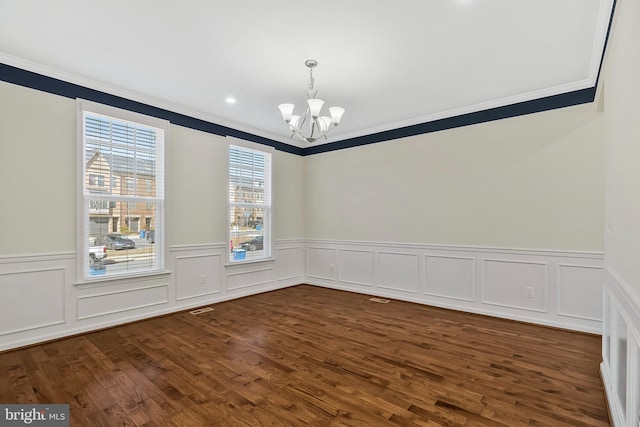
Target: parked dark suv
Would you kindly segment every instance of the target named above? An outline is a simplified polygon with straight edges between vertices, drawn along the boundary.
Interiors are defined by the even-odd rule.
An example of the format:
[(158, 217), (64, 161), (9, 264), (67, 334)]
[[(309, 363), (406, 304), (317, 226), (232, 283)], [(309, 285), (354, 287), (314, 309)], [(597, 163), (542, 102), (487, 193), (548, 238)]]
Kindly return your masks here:
[(113, 233), (102, 236), (100, 236), (95, 239), (94, 245), (99, 246), (105, 246), (109, 249), (114, 250), (131, 249), (135, 248), (135, 243), (131, 240), (121, 234)]
[(240, 246), (241, 248), (242, 249), (250, 251), (261, 250), (263, 249), (263, 236), (258, 236), (246, 242), (242, 242)]

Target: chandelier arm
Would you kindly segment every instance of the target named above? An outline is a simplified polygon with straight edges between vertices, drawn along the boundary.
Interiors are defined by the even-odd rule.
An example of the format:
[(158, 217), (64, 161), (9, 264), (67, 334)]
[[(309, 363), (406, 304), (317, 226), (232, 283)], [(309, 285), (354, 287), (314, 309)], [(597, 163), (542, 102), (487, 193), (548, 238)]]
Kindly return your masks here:
[(297, 125), (295, 127), (300, 134), (302, 127), (307, 120), (309, 114), (309, 110), (307, 109), (304, 114), (300, 116), (300, 118), (296, 124)]
[(327, 139), (326, 134), (337, 127), (336, 125), (331, 124), (327, 129), (322, 135), (323, 137), (324, 135), (325, 139)]

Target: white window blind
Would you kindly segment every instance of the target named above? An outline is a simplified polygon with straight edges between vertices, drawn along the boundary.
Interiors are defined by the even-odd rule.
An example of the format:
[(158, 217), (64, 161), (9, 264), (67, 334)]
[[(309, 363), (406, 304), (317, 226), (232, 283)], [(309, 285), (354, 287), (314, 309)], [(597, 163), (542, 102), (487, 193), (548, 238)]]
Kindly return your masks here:
[(229, 218), (230, 262), (255, 261), (272, 257), (272, 156), (271, 152), (248, 148), (236, 145), (230, 145), (229, 150)]
[[(164, 190), (164, 142), (167, 124), (162, 127), (156, 127), (119, 117), (120, 110), (113, 109), (113, 116), (83, 108), (81, 127), (82, 150), (81, 191), (82, 219), (81, 228), (84, 278), (94, 278), (101, 276), (136, 274), (163, 270)], [(123, 112), (125, 116), (134, 113)]]

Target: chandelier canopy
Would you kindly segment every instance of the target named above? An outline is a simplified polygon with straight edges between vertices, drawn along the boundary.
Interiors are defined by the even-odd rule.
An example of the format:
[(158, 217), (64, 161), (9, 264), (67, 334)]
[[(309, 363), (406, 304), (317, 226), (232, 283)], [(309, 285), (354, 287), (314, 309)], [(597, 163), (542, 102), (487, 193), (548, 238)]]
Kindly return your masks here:
[(333, 107), (329, 108), (330, 117), (320, 115), (324, 101), (320, 99), (316, 98), (317, 91), (314, 92), (314, 87), (313, 68), (319, 64), (316, 60), (310, 59), (304, 63), (309, 69), (309, 80), (307, 96), (307, 104), (306, 111), (301, 115), (294, 115), (293, 111), (295, 107), (294, 104), (288, 103), (280, 104), (279, 108), (282, 114), (283, 119), (288, 125), (292, 133), (291, 137), (296, 135), (308, 143), (312, 143), (322, 137), (326, 138), (327, 133), (339, 125), (342, 116), (345, 110), (340, 107)]

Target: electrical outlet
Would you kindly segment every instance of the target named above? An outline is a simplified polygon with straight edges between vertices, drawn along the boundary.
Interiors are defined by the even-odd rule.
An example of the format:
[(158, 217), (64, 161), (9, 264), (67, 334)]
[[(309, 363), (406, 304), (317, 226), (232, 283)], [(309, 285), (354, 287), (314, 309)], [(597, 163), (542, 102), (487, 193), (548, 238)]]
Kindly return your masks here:
[(525, 296), (528, 298), (534, 298), (534, 288), (529, 286), (525, 288)]
[(206, 276), (207, 275), (203, 274), (201, 275), (200, 276), (200, 284), (205, 284), (206, 282)]

